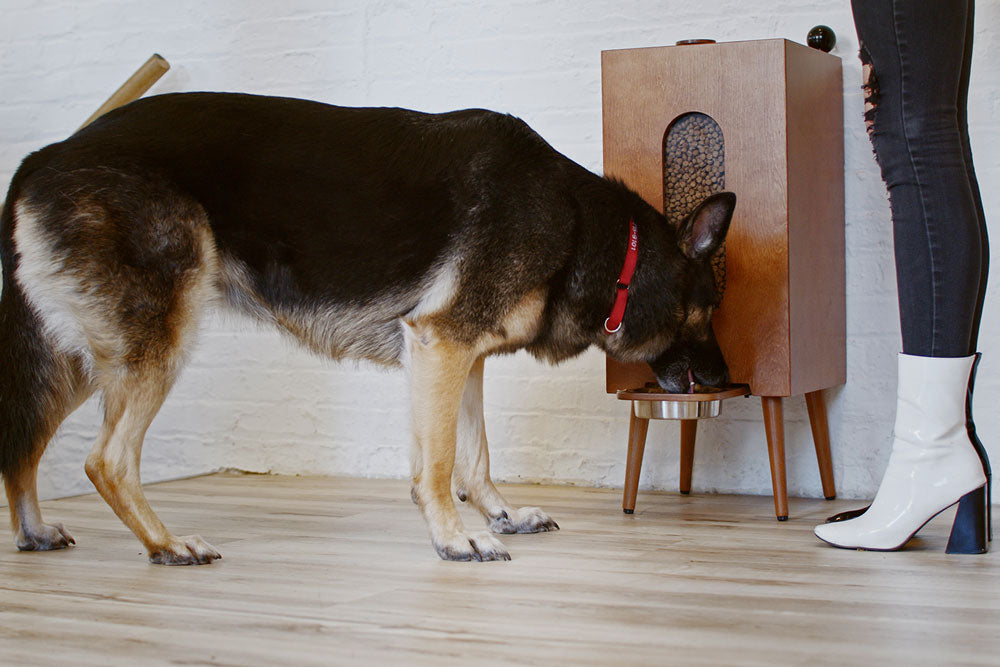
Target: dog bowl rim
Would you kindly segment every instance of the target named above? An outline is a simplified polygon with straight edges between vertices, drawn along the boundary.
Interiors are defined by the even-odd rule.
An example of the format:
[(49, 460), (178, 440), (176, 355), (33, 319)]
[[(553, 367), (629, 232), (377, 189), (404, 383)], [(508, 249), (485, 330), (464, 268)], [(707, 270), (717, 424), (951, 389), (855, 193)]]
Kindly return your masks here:
[(642, 401), (699, 402), (718, 401), (739, 396), (750, 396), (750, 386), (743, 384), (721, 388), (716, 392), (711, 392), (688, 394), (673, 394), (662, 391), (651, 391), (650, 388), (623, 389), (616, 391), (616, 397), (620, 400)]

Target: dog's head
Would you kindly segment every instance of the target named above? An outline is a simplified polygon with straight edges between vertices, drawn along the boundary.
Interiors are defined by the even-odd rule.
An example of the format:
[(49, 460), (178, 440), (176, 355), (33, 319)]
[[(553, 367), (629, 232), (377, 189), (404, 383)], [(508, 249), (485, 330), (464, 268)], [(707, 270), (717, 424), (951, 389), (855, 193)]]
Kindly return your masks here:
[(687, 393), (692, 382), (700, 385), (716, 387), (729, 383), (729, 372), (712, 329), (712, 315), (721, 300), (710, 261), (725, 239), (735, 206), (735, 194), (724, 192), (709, 197), (698, 206), (678, 228), (677, 244), (687, 263), (686, 269), (680, 281), (683, 285), (679, 305), (683, 315), (669, 345), (650, 364), (661, 387), (671, 393)]
[[(625, 329), (632, 328), (609, 353), (624, 361), (642, 360), (649, 363), (661, 387), (671, 393), (688, 393), (692, 384), (715, 387), (729, 383), (729, 372), (712, 329), (712, 316), (721, 299), (717, 289), (711, 261), (725, 239), (735, 206), (735, 194), (724, 192), (707, 197), (676, 229), (667, 228), (664, 234), (649, 234), (648, 254), (640, 255), (640, 265), (645, 259), (652, 267), (639, 267), (626, 311)], [(658, 223), (645, 228), (650, 231), (667, 227), (661, 216)]]

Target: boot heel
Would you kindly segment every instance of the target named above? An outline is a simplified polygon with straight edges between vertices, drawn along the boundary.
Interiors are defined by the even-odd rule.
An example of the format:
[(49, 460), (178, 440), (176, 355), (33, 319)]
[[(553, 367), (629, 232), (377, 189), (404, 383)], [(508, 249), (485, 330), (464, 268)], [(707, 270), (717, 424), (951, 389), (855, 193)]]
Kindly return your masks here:
[(988, 501), (988, 485), (984, 485), (966, 494), (960, 499), (946, 551), (949, 554), (982, 554), (988, 551), (987, 541), (989, 532), (988, 523), (989, 506)]
[(992, 541), (993, 536), (992, 521), (992, 480), (991, 475), (988, 475), (987, 480), (986, 510), (987, 532), (987, 537), (988, 541)]

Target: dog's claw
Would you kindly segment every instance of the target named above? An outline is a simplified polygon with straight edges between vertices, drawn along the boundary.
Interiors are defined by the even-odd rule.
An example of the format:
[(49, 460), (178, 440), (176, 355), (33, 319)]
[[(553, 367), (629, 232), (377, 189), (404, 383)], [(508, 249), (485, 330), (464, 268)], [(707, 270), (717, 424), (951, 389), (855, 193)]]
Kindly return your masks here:
[(442, 545), (435, 541), (435, 548), (442, 559), (452, 561), (474, 561), (481, 562), (503, 560), (510, 560), (510, 556), (503, 544), (490, 533), (483, 532), (472, 534), (458, 533)]
[(150, 563), (166, 565), (183, 565), (206, 564), (223, 557), (218, 551), (199, 536), (195, 535), (175, 539), (174, 543), (163, 549), (150, 553), (149, 557)]
[(512, 510), (513, 518), (507, 511), (503, 511), (497, 516), (490, 518), (489, 527), (492, 532), (503, 534), (548, 532), (559, 529), (559, 525), (538, 507), (525, 507), (517, 510)]
[(75, 544), (75, 540), (60, 522), (55, 524), (41, 524), (29, 532), (20, 531), (16, 537), (16, 545), (19, 551), (42, 551), (63, 549)]

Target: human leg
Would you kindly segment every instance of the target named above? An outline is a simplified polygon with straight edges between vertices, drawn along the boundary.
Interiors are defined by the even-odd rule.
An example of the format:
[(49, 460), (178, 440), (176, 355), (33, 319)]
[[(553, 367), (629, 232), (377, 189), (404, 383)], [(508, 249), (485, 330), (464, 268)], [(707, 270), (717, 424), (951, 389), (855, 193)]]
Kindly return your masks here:
[[(865, 75), (866, 121), (892, 205), (897, 280), (904, 355), (900, 356), (899, 395), (894, 443), (888, 469), (872, 507), (838, 514), (827, 521), (838, 526), (817, 526), (816, 535), (836, 545), (869, 548), (896, 548), (887, 528), (915, 522), (914, 531), (933, 514), (922, 517), (900, 510), (908, 492), (892, 481), (910, 475), (937, 489), (951, 489), (933, 504), (960, 499), (959, 484), (948, 482), (966, 474), (971, 451), (977, 454), (985, 481), (989, 481), (989, 462), (975, 432), (971, 414), (971, 390), (974, 367), (970, 367), (964, 382), (952, 381), (948, 390), (939, 383), (955, 363), (972, 363), (985, 291), (988, 252), (985, 225), (968, 140), (966, 105), (972, 47), (973, 0), (926, 3), (887, 1), (853, 3)], [(903, 406), (922, 396), (935, 403), (954, 401), (940, 391), (961, 393), (966, 428), (964, 437), (945, 448), (910, 437), (917, 414)], [(936, 465), (925, 480), (920, 465), (933, 449)], [(957, 414), (942, 417), (939, 427), (959, 421)], [(937, 384), (928, 388), (908, 386), (919, 379)]]

